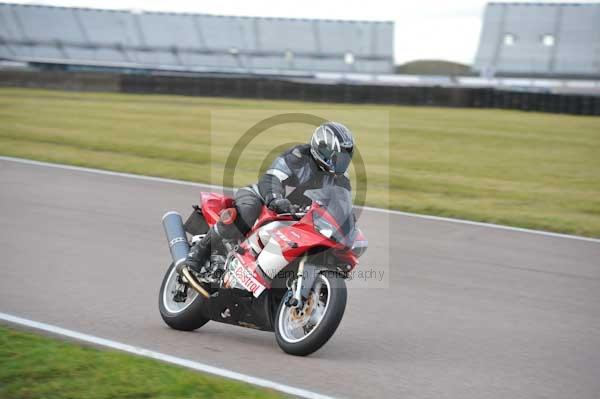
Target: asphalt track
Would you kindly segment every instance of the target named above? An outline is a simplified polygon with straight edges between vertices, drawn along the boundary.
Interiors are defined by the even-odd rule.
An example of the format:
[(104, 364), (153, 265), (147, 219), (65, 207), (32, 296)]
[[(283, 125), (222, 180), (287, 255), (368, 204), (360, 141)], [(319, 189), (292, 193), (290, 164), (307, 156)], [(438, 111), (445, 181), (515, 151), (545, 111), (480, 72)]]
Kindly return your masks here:
[(0, 312), (3, 312), (243, 373), (330, 395), (345, 397), (470, 398), (597, 398), (600, 393), (600, 243), (366, 210), (359, 222), (372, 244), (360, 267), (386, 270), (387, 288), (357, 288), (359, 281), (350, 282), (348, 308), (338, 332), (322, 350), (307, 358), (291, 357), (280, 351), (271, 334), (211, 322), (194, 333), (178, 332), (165, 327), (157, 311), (157, 292), (169, 255), (159, 220), (164, 212), (173, 208), (186, 215), (197, 200), (199, 187), (32, 165), (0, 160), (0, 255)]

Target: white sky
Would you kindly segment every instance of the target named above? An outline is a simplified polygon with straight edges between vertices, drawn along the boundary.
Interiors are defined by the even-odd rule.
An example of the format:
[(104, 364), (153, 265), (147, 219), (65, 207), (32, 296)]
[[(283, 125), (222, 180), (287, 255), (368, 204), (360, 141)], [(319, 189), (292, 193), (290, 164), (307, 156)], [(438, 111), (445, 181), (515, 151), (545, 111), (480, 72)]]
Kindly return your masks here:
[[(397, 63), (420, 59), (441, 59), (469, 63), (473, 60), (477, 46), (483, 13), (486, 0), (422, 0), (402, 2), (398, 0), (310, 0), (295, 1), (275, 0), (216, 0), (211, 1), (175, 0), (46, 0), (31, 1), (7, 0), (14, 3), (55, 5), (118, 9), (134, 9), (152, 11), (167, 11), (249, 16), (375, 20), (393, 20), (395, 24), (395, 57)], [(545, 0), (554, 3), (592, 3), (597, 1), (583, 1)]]

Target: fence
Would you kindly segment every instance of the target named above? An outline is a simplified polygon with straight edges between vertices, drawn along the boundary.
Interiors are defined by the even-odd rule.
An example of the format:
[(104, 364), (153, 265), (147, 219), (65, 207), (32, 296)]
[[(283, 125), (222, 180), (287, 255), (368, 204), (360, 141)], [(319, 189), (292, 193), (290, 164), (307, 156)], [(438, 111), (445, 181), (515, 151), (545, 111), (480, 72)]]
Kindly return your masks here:
[(149, 94), (178, 94), (182, 95), (294, 100), (322, 102), (389, 104), (424, 106), (513, 109), (517, 110), (586, 115), (600, 115), (600, 97), (594, 96), (558, 94), (501, 90), (489, 88), (435, 87), (386, 86), (341, 84), (326, 84), (249, 76), (196, 76), (192, 77), (153, 75), (85, 72), (47, 71), (6, 71), (0, 71), (0, 86), (34, 87), (86, 91), (102, 91)]

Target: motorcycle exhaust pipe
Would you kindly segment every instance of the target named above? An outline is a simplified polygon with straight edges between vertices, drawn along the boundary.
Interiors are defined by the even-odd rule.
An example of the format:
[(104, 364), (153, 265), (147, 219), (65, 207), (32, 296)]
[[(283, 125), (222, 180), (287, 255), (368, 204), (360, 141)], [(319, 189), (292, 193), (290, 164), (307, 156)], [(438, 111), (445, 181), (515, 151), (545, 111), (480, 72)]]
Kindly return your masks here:
[(169, 246), (171, 255), (176, 268), (177, 268), (185, 261), (190, 250), (190, 247), (188, 243), (186, 234), (183, 227), (183, 222), (180, 214), (174, 211), (166, 212), (162, 219), (162, 223)]
[(191, 285), (193, 289), (203, 296), (208, 299), (210, 295), (200, 284), (191, 273), (185, 265), (182, 269), (182, 273), (185, 278), (190, 285)]
[(200, 284), (194, 277), (183, 263), (184, 263), (190, 250), (186, 234), (183, 227), (183, 222), (180, 214), (174, 211), (170, 211), (165, 214), (162, 219), (163, 226), (169, 245), (171, 255), (177, 271), (181, 273), (193, 289), (206, 298), (210, 298), (210, 295)]

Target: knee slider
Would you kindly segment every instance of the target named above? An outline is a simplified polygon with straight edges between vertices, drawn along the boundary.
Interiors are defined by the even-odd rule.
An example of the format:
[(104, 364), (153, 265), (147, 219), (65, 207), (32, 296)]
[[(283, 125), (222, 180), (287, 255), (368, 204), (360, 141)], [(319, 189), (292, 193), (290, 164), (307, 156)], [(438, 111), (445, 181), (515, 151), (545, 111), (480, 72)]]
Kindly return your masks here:
[(227, 239), (233, 239), (239, 237), (240, 233), (235, 223), (238, 218), (238, 213), (236, 208), (227, 208), (220, 213), (219, 220), (217, 224), (215, 229), (220, 237)]
[(237, 218), (237, 212), (236, 208), (227, 208), (220, 213), (220, 222), (224, 225), (230, 225), (234, 223)]

